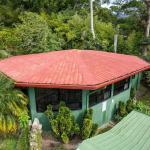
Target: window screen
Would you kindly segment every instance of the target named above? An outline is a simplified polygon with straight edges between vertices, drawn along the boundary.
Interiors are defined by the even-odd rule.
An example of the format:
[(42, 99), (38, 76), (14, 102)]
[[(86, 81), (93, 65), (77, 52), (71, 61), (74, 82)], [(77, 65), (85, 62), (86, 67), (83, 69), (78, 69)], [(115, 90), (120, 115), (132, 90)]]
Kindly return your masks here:
[(51, 104), (53, 106), (53, 110), (56, 111), (58, 110), (60, 101), (64, 101), (69, 108), (73, 110), (81, 109), (82, 107), (82, 91), (80, 90), (72, 90), (56, 89), (48, 89), (38, 88), (40, 89), (35, 89), (35, 94), (36, 102), (37, 112), (43, 112), (47, 109), (47, 105)]
[(126, 91), (129, 87), (130, 82), (130, 78), (127, 78), (127, 79), (120, 81), (116, 83), (115, 82), (114, 89), (114, 95), (116, 95), (124, 91), (125, 89)]
[(106, 100), (111, 97), (111, 87), (113, 86), (110, 85), (108, 86), (107, 87), (103, 89), (98, 92), (96, 92), (90, 95), (89, 98), (89, 106), (91, 107), (99, 103), (104, 101), (105, 100)]

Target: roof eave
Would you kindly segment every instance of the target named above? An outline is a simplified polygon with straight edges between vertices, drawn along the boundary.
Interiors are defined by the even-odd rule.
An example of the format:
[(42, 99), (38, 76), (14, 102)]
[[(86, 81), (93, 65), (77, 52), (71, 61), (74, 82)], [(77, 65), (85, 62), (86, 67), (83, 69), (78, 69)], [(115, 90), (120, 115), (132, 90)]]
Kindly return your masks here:
[(145, 67), (139, 70), (137, 70), (128, 74), (115, 78), (111, 80), (109, 80), (105, 82), (93, 85), (82, 85), (66, 84), (53, 84), (37, 83), (31, 83), (21, 82), (17, 82), (15, 83), (16, 87), (26, 87), (41, 88), (54, 88), (69, 89), (74, 89), (89, 90), (95, 90), (106, 86), (114, 83), (129, 77), (145, 70), (150, 70), (150, 66), (146, 66), (148, 67)]

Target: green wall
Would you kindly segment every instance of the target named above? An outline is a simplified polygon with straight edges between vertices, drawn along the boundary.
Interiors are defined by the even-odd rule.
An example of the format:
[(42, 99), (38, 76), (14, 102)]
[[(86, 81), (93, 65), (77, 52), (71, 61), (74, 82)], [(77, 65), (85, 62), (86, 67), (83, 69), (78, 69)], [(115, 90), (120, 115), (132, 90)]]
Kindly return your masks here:
[[(48, 130), (50, 129), (50, 125), (46, 116), (44, 113), (41, 113), (37, 112), (36, 107), (35, 93), (35, 89), (33, 88), (28, 88), (29, 103), (30, 107), (30, 111), (32, 122), (34, 118), (38, 118), (41, 123), (42, 123), (43, 127), (44, 130)], [(88, 92), (90, 91), (86, 90), (87, 91), (83, 90), (82, 93), (82, 109), (80, 110), (73, 110), (72, 113), (74, 116), (76, 121), (79, 122), (81, 120), (83, 113), (87, 108), (88, 110), (88, 103), (87, 105), (88, 99)]]
[[(122, 92), (121, 93), (114, 96), (113, 95), (113, 89), (114, 85), (112, 85), (112, 94), (110, 98), (105, 101), (100, 103), (96, 105), (91, 107), (93, 110), (93, 121), (94, 123), (98, 123), (100, 126), (110, 121), (112, 117), (116, 106), (118, 105), (119, 101), (127, 102), (125, 101), (129, 100), (130, 96), (130, 93), (131, 85), (130, 83), (130, 87), (126, 90)], [(103, 106), (105, 102), (106, 108), (106, 110), (103, 110)]]
[[(133, 80), (131, 76), (130, 79), (130, 87), (126, 90), (117, 95), (113, 96), (113, 91), (114, 85), (112, 85), (112, 88), (111, 97), (105, 101), (91, 107), (93, 110), (93, 121), (94, 123), (98, 123), (99, 125), (100, 126), (110, 121), (111, 120), (115, 109), (120, 101), (126, 102), (130, 97), (130, 95), (131, 87), (137, 89), (139, 86), (141, 77), (141, 73), (137, 74), (136, 74), (134, 79)], [(39, 113), (36, 111), (36, 107), (35, 94), (34, 88), (28, 88), (28, 93), (30, 101), (30, 111), (32, 120), (36, 117), (39, 119), (43, 126), (44, 131), (45, 130), (49, 130), (50, 128), (49, 122), (44, 113)], [(72, 112), (75, 117), (76, 121), (80, 121), (83, 114), (85, 110), (87, 110), (89, 107), (89, 99), (90, 91), (86, 90), (83, 90), (82, 93), (82, 109), (73, 111)], [(106, 110), (103, 109), (105, 104), (106, 104)], [(97, 91), (92, 91), (94, 92), (98, 91), (96, 90)]]

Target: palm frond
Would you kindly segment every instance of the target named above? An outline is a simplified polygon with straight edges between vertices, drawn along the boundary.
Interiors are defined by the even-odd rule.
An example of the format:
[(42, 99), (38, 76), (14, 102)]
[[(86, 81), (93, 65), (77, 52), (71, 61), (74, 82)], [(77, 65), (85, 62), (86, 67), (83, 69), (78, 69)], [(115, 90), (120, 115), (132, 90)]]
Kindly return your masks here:
[(24, 112), (28, 112), (27, 106), (28, 102), (28, 100), (27, 98), (20, 90), (14, 89), (14, 85), (13, 81), (6, 77), (2, 74), (0, 74), (0, 111), (0, 134), (8, 134), (16, 131), (18, 127), (18, 119), (21, 113)]

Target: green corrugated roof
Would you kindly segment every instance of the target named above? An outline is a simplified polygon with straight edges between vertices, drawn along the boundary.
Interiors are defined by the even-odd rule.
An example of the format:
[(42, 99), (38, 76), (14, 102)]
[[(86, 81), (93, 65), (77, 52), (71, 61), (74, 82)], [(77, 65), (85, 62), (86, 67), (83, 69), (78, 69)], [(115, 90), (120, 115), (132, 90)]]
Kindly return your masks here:
[(134, 111), (133, 111), (128, 115), (120, 122), (113, 128), (107, 132), (104, 133), (96, 136), (92, 138), (86, 140), (82, 142), (77, 150), (150, 150), (150, 117), (144, 114)]

